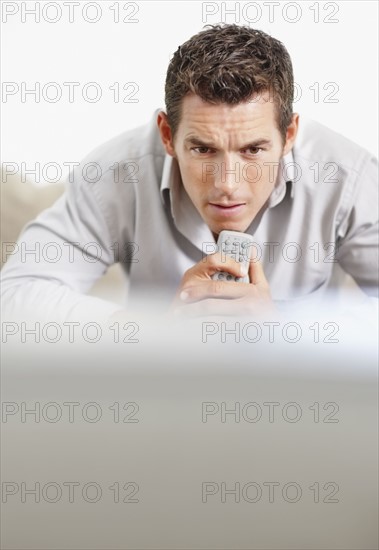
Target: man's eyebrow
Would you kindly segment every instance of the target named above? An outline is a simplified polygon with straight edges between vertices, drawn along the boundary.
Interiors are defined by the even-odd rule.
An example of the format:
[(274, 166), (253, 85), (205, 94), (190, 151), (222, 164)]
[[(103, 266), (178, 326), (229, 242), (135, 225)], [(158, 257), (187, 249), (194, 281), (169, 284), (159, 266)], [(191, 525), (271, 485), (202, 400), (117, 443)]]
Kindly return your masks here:
[(242, 149), (250, 148), (261, 146), (268, 146), (272, 145), (272, 141), (270, 139), (264, 138), (259, 138), (257, 139), (252, 141), (246, 144), (239, 148)]
[(193, 136), (188, 136), (184, 139), (185, 143), (203, 147), (216, 148), (216, 145), (211, 141), (207, 142), (196, 136), (192, 135)]
[[(211, 141), (205, 141), (199, 137), (195, 136), (189, 136), (185, 138), (184, 142), (187, 144), (195, 145), (195, 146), (211, 148), (215, 149), (218, 147)], [(272, 141), (266, 138), (258, 138), (240, 147), (240, 149), (244, 149), (256, 147), (260, 146), (271, 145)]]

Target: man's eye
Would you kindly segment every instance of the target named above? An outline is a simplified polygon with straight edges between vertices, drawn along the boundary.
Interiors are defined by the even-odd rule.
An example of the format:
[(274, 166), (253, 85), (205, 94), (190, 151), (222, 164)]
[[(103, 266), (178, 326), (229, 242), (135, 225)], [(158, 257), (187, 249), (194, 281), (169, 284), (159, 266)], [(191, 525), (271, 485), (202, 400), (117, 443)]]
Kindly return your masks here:
[(198, 146), (200, 147), (195, 147), (193, 150), (201, 154), (205, 154), (209, 152), (211, 150), (207, 147), (203, 146)]
[(261, 148), (257, 147), (249, 147), (244, 151), (246, 151), (250, 154), (256, 155), (257, 154), (261, 151)]

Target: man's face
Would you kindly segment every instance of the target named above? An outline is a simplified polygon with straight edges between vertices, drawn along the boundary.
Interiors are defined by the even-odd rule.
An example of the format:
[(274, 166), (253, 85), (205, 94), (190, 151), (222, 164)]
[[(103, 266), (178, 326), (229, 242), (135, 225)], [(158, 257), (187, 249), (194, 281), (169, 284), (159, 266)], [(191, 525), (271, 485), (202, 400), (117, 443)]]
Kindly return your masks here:
[(295, 136), (297, 127), (287, 132), (287, 138), (284, 144), (275, 119), (274, 103), (264, 95), (260, 98), (235, 105), (222, 104), (214, 105), (204, 102), (199, 96), (192, 94), (183, 98), (181, 119), (173, 142), (170, 130), (164, 127), (165, 121), (158, 122), (166, 151), (177, 159), (184, 187), (199, 213), (214, 235), (218, 235), (221, 230), (226, 229), (245, 232), (272, 192), (277, 178), (279, 159), (291, 149)]

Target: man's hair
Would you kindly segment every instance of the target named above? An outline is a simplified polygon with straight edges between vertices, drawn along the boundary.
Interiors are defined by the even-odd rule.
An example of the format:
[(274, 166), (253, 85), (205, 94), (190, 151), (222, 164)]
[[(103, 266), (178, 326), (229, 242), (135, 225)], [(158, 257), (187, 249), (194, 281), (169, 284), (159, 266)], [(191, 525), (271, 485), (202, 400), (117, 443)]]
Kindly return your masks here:
[(179, 47), (172, 57), (167, 72), (165, 87), (165, 101), (168, 120), (174, 138), (181, 118), (181, 104), (185, 95), (192, 92), (208, 103), (217, 104), (221, 103), (236, 104), (250, 100), (253, 95), (268, 92), (275, 105), (277, 125), (284, 141), (287, 128), (291, 121), (294, 90), (293, 73), (291, 59), (284, 45), (276, 39), (261, 31), (249, 27), (232, 24), (210, 26), (195, 35)]

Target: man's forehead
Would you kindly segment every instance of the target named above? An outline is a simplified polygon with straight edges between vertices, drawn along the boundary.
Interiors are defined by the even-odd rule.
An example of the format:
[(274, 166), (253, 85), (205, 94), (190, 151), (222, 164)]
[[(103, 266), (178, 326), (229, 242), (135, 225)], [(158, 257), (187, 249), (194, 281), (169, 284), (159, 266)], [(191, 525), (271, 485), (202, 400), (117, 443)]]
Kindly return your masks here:
[(259, 105), (247, 102), (237, 105), (219, 104), (213, 105), (204, 103), (200, 98), (188, 101), (184, 107), (179, 125), (178, 132), (184, 141), (199, 144), (215, 145), (227, 138), (239, 143), (245, 144), (256, 139), (272, 139), (273, 132), (277, 130), (275, 116), (271, 105), (263, 102)]
[(207, 127), (232, 128), (255, 128), (258, 126), (275, 123), (275, 111), (273, 103), (261, 96), (236, 104), (230, 104), (222, 103), (212, 104), (204, 101), (198, 96), (192, 94), (183, 99), (181, 111), (181, 121), (186, 128), (186, 134), (190, 129), (190, 125), (195, 130), (200, 127), (205, 131)]

